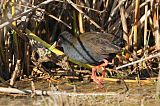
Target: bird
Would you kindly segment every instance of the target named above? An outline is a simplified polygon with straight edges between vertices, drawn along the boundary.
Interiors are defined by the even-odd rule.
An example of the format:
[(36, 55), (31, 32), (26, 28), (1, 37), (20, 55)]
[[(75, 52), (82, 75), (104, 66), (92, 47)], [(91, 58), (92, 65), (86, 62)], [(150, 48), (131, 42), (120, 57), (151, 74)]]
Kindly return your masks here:
[[(103, 84), (103, 80), (105, 76), (106, 71), (105, 67), (107, 66), (109, 62), (108, 60), (112, 60), (116, 55), (118, 53), (122, 50), (121, 49), (120, 47), (113, 44), (114, 38), (114, 37), (112, 34), (99, 32), (87, 32), (83, 33), (78, 36), (75, 36), (68, 32), (69, 31), (63, 31), (59, 36), (59, 41), (57, 42), (61, 42), (58, 44), (63, 48), (64, 54), (68, 56), (68, 57), (80, 62), (94, 65), (94, 67), (92, 67), (92, 73), (91, 77), (96, 84), (102, 85)], [(102, 68), (102, 76), (99, 78), (96, 73), (99, 68)]]

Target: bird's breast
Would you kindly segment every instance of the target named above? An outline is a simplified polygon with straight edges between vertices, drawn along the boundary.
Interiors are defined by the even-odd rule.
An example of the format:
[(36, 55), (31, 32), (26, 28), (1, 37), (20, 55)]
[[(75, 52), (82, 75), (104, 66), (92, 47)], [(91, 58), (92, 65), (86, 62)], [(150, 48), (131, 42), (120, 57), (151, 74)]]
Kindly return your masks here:
[(71, 44), (66, 44), (62, 45), (63, 49), (64, 49), (64, 53), (71, 58), (76, 60), (77, 61), (84, 63), (88, 63), (93, 64), (98, 61), (92, 56), (93, 55), (89, 52), (88, 48), (86, 48), (81, 44), (78, 42), (77, 43)]

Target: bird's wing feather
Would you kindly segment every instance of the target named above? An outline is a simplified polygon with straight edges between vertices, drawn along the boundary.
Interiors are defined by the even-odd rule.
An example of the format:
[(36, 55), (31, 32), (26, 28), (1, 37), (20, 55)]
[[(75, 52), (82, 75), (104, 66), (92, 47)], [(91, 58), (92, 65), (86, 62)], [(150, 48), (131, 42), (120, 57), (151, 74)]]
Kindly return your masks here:
[[(115, 36), (111, 34), (98, 32), (87, 32), (80, 35), (81, 36), (90, 36), (90, 37), (93, 36), (98, 36), (104, 39), (106, 39), (110, 41), (111, 42), (114, 40)], [(89, 37), (88, 37), (88, 38), (89, 38)]]
[[(118, 52), (119, 48), (111, 43), (108, 39), (109, 38), (104, 36), (106, 35), (102, 35), (94, 33), (95, 34), (91, 33), (88, 34), (84, 33), (86, 34), (81, 34), (79, 37), (80, 39), (88, 50), (88, 52), (89, 52), (93, 55), (94, 52), (96, 56), (97, 55), (105, 55), (103, 56), (110, 54), (110, 53), (114, 53)], [(90, 52), (91, 51), (93, 52)]]

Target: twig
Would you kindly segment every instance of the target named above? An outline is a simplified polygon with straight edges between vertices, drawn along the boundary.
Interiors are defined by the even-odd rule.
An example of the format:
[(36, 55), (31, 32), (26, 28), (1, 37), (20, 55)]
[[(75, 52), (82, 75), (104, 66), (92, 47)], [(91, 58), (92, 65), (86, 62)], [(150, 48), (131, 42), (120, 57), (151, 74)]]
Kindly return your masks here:
[(17, 77), (21, 74), (20, 73), (21, 69), (20, 71), (21, 67), (20, 68), (21, 63), (20, 65), (21, 60), (17, 60), (16, 66), (14, 71), (10, 80), (10, 85), (13, 86)]
[(101, 27), (88, 16), (80, 9), (70, 0), (67, 0), (67, 2), (71, 5), (79, 12), (84, 15), (85, 19), (86, 18), (94, 25), (99, 29), (102, 31), (104, 31)]
[[(123, 78), (123, 82), (126, 83), (133, 83), (138, 82), (146, 84), (148, 84), (152, 83), (152, 80), (156, 80), (157, 79), (153, 79), (149, 80), (151, 79), (143, 80), (126, 80), (128, 79), (124, 80)], [(117, 82), (122, 80), (121, 79), (113, 78), (104, 78), (105, 81)]]
[(112, 18), (117, 11), (118, 9), (126, 0), (120, 0), (118, 4), (112, 11), (109, 17), (108, 21), (109, 23), (112, 19)]
[[(147, 13), (142, 16), (138, 22), (138, 26), (142, 24), (144, 23), (142, 22), (144, 22), (146, 17), (148, 18), (150, 16), (151, 12), (152, 11), (148, 10)], [(148, 16), (146, 16), (146, 15), (147, 15)]]
[[(123, 37), (126, 42), (127, 40), (127, 44), (129, 44), (128, 40), (129, 42), (128, 37), (128, 29), (126, 20), (125, 13), (124, 4), (121, 4), (119, 8), (120, 8), (120, 14), (122, 23), (121, 21), (122, 25), (123, 31)], [(119, 3), (123, 1), (121, 0), (120, 0)]]
[[(120, 23), (121, 23), (120, 19), (119, 17), (116, 21), (116, 23), (115, 21), (113, 25), (110, 26), (112, 27), (109, 27), (108, 32), (109, 33), (113, 33), (116, 28), (117, 28)], [(126, 9), (125, 16), (127, 19), (129, 16), (129, 11), (130, 13), (133, 9), (133, 6), (131, 5)]]
[(0, 28), (0, 29), (4, 27), (17, 20), (23, 16), (29, 14), (31, 12), (32, 12), (38, 8), (51, 2), (55, 0), (47, 0), (43, 2), (36, 6), (31, 9), (29, 9), (21, 13), (17, 16), (16, 17), (9, 20), (3, 23), (1, 23)]
[(70, 29), (72, 29), (72, 27), (63, 21), (51, 14), (45, 11), (44, 9), (38, 8), (39, 10), (43, 12), (50, 17), (63, 24)]
[[(35, 90), (35, 95), (40, 96), (41, 95), (45, 95), (45, 96), (49, 95), (47, 96), (58, 95), (73, 96), (115, 96), (120, 94), (114, 92), (100, 93), (69, 93), (65, 92), (53, 91), (47, 91), (39, 90)], [(21, 90), (14, 88), (10, 88), (0, 87), (0, 92), (7, 93), (22, 94), (32, 94), (32, 90)]]
[(116, 70), (129, 66), (136, 64), (140, 62), (148, 60), (152, 58), (154, 58), (160, 56), (160, 53), (157, 53), (157, 54), (144, 58), (141, 59), (133, 62), (131, 63), (130, 63), (117, 67)]

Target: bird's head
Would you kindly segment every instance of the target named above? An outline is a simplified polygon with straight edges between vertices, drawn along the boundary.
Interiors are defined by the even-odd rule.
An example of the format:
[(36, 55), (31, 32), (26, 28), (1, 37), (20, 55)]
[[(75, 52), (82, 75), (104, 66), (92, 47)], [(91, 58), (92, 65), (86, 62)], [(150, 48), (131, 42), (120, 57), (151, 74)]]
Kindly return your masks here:
[(66, 31), (65, 31), (61, 33), (58, 38), (60, 38), (57, 40), (61, 43), (60, 44), (64, 43), (68, 41), (72, 41), (72, 40), (74, 36), (70, 33)]

